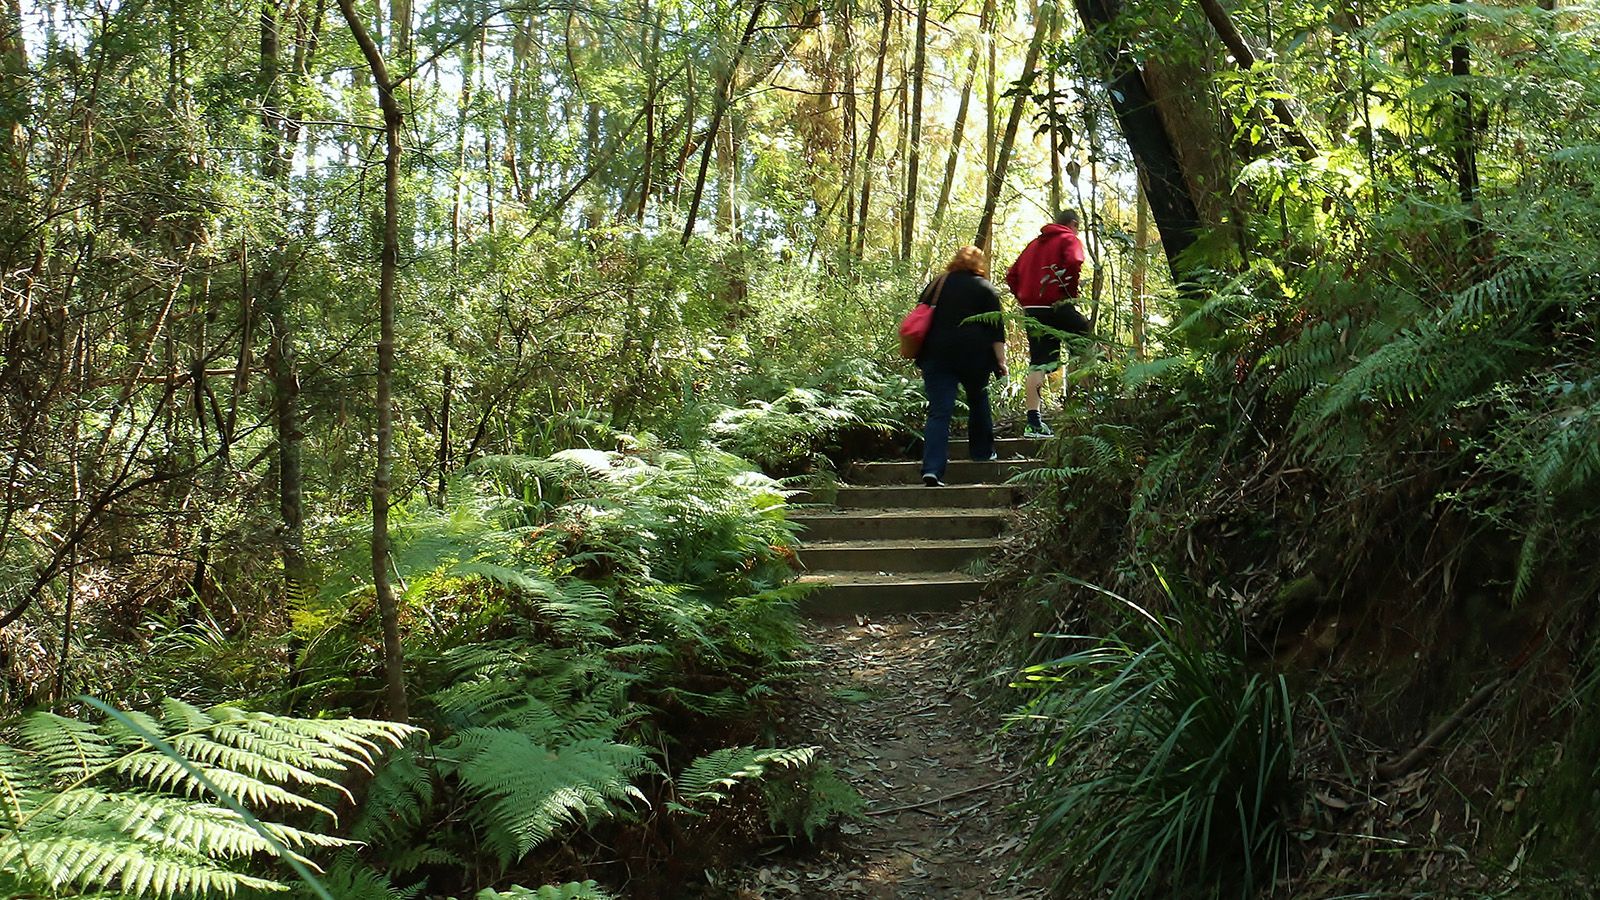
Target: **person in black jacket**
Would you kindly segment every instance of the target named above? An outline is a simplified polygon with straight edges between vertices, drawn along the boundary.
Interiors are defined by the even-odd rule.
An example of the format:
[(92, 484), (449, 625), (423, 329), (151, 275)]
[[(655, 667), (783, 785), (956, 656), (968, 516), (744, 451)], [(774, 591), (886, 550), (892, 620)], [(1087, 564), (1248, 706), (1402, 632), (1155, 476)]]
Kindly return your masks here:
[[(969, 446), (973, 460), (994, 459), (993, 425), (987, 387), (989, 375), (1007, 376), (1005, 335), (999, 316), (1001, 308), (997, 291), (987, 279), (987, 258), (981, 249), (970, 245), (960, 248), (946, 267), (946, 273), (925, 288), (919, 302), (934, 304), (932, 320), (917, 362), (922, 372), (930, 409), (925, 430), (922, 480), (929, 487), (942, 486), (948, 458), (949, 428), (959, 386), (965, 390), (969, 409)], [(968, 319), (984, 313), (995, 314), (980, 322)]]

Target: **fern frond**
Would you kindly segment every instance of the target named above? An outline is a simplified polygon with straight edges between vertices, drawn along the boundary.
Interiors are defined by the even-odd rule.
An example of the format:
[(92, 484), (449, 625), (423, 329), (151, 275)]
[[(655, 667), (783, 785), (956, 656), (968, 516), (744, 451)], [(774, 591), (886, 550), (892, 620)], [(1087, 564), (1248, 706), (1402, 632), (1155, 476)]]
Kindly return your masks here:
[(798, 769), (812, 764), (822, 748), (811, 746), (793, 749), (740, 747), (725, 748), (708, 753), (694, 760), (675, 780), (679, 799), (686, 804), (724, 802), (730, 795), (730, 791), (742, 783), (760, 781), (775, 767)]
[(632, 778), (651, 769), (641, 748), (595, 740), (579, 741), (556, 748), (539, 745), (522, 733), (505, 729), (477, 728), (464, 730), (440, 745), (440, 768), (456, 777), (466, 795), (474, 800), (472, 815), (484, 824), (484, 844), (497, 855), (504, 866), (511, 864), (561, 829), (595, 817), (615, 814), (623, 802), (644, 802), (644, 795), (630, 783)]
[(422, 826), (424, 813), (434, 802), (435, 790), (431, 772), (424, 768), (415, 747), (409, 746), (392, 755), (378, 771), (369, 785), (365, 799), (351, 828), (351, 838), (375, 847), (386, 848), (407, 843), (416, 839), (416, 832)]
[(24, 718), (19, 729), (22, 739), (49, 769), (49, 777), (58, 780), (76, 780), (102, 769), (113, 761), (119, 752), (112, 739), (93, 724), (47, 712)]
[[(0, 779), (4, 779), (8, 833), (0, 845), (0, 882), (24, 894), (108, 891), (124, 898), (201, 898), (286, 890), (288, 886), (260, 873), (254, 861), (265, 852), (287, 852), (292, 864), (310, 865), (303, 852), (351, 846), (351, 841), (271, 820), (270, 810), (332, 811), (302, 792), (343, 790), (331, 776), (378, 757), (385, 742), (393, 746), (416, 731), (400, 725), (352, 720), (298, 720), (219, 707), (210, 711), (169, 700), (158, 717), (142, 713), (95, 723), (42, 712), (26, 717), (16, 729), (17, 745), (0, 744)], [(203, 798), (212, 793), (201, 777), (225, 795), (256, 808), (259, 821)], [(182, 762), (152, 748), (136, 726), (185, 758)]]
[(54, 892), (66, 888), (86, 890), (113, 890), (124, 896), (170, 898), (201, 896), (230, 896), (243, 889), (280, 892), (288, 888), (278, 881), (230, 870), (199, 855), (154, 848), (147, 842), (107, 829), (88, 829), (81, 833), (35, 833), (26, 837), (27, 864), (21, 871), (23, 841), (10, 840), (0, 844), (0, 872), (7, 872)]

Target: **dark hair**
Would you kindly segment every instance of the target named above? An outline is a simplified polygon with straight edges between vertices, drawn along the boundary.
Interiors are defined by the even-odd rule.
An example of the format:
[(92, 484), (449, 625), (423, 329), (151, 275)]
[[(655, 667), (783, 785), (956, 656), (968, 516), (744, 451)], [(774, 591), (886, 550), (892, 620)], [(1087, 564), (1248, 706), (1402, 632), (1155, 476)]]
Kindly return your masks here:
[(1079, 214), (1076, 209), (1063, 209), (1057, 213), (1054, 220), (1056, 224), (1066, 226), (1077, 226), (1080, 222)]

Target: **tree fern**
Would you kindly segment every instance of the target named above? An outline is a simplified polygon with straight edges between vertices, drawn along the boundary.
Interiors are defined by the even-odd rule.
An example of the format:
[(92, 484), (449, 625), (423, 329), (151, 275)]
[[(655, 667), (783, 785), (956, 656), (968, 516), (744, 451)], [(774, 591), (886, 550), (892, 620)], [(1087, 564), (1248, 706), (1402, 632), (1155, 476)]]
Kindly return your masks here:
[[(358, 720), (306, 720), (219, 707), (207, 711), (169, 699), (159, 717), (141, 714), (131, 720), (187, 759), (186, 767), (116, 720), (92, 722), (46, 713), (28, 715), (0, 747), (0, 784), (4, 798), (3, 837), (0, 841), (0, 884), (11, 893), (75, 894), (111, 891), (123, 896), (167, 898), (229, 896), (241, 890), (277, 891), (288, 886), (246, 864), (257, 855), (283, 847), (296, 854), (349, 845), (350, 841), (270, 820), (275, 810), (328, 810), (309, 793), (344, 790), (334, 777), (356, 767), (371, 767), (386, 749), (400, 744), (413, 730), (393, 723)], [(250, 822), (233, 809), (214, 802), (214, 787), (253, 807), (260, 822)]]

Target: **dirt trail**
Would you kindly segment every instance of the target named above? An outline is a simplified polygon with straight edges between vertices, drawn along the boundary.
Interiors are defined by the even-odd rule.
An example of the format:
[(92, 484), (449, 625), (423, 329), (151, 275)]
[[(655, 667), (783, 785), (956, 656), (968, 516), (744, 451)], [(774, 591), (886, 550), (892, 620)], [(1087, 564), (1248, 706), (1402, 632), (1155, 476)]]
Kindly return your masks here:
[(1017, 871), (1024, 830), (1015, 807), (1024, 780), (1018, 755), (995, 743), (1000, 718), (975, 701), (955, 656), (968, 637), (968, 626), (959, 616), (922, 614), (883, 617), (873, 622), (815, 623), (807, 627), (821, 664), (787, 729), (792, 741), (814, 743), (868, 801), (868, 819), (843, 825), (837, 844), (800, 859), (777, 859), (753, 866), (738, 878), (740, 900), (778, 900), (782, 898), (1002, 898), (1026, 900), (1048, 896), (1035, 872)]

